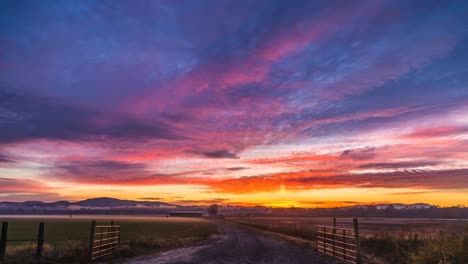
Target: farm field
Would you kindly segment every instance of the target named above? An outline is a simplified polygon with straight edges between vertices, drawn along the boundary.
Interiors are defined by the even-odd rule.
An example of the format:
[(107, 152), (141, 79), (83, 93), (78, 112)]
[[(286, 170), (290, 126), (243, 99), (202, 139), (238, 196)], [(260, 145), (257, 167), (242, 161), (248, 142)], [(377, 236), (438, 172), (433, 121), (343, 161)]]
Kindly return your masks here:
[[(99, 216), (58, 217), (53, 216), (6, 217), (1, 216), (0, 222), (9, 222), (7, 247), (6, 252), (8, 263), (20, 263), (30, 257), (34, 253), (39, 223), (45, 222), (45, 239), (44, 256), (65, 263), (78, 255), (80, 259), (85, 259), (90, 235), (91, 221), (96, 219), (97, 225), (108, 225), (112, 220), (117, 225), (121, 226), (121, 246), (116, 254), (124, 257), (187, 245), (203, 239), (216, 232), (216, 226), (212, 223), (203, 219), (191, 218), (143, 217)], [(33, 240), (31, 241), (19, 241), (21, 240)]]
[[(468, 219), (439, 219), (417, 218), (359, 218), (359, 226), (361, 236), (373, 236), (377, 235), (394, 236), (406, 236), (410, 233), (417, 233), (422, 236), (430, 236), (442, 232), (462, 232), (468, 223)], [(333, 218), (329, 217), (229, 217), (228, 220), (257, 226), (272, 229), (286, 229), (301, 231), (305, 232), (309, 231), (314, 232), (316, 225), (324, 225), (333, 226)], [(337, 218), (337, 227), (352, 228), (352, 224), (353, 218)]]
[[(468, 219), (463, 219), (387, 218), (359, 218), (359, 232), (361, 251), (366, 263), (424, 263), (428, 264), (445, 263), (467, 263), (468, 257)], [(316, 229), (316, 225), (333, 226), (333, 218), (281, 217), (229, 217), (228, 220), (252, 227), (307, 239), (315, 242), (318, 235), (323, 236)], [(352, 218), (337, 218), (337, 227), (352, 228)]]

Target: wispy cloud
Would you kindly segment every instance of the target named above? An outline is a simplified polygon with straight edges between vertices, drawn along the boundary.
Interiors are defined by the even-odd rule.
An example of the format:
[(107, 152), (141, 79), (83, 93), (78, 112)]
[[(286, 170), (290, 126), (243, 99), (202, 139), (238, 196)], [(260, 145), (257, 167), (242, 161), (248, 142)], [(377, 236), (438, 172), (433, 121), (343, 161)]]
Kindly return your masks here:
[(367, 148), (357, 149), (350, 149), (344, 150), (340, 156), (343, 158), (349, 158), (353, 160), (366, 160), (374, 158), (376, 154), (375, 153), (375, 148), (373, 147), (365, 147)]

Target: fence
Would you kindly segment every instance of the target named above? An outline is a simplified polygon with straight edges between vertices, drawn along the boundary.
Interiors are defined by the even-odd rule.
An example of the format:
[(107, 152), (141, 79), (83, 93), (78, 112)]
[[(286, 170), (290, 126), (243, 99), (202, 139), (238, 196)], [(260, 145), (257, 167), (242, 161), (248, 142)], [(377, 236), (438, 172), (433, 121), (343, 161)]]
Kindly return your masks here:
[(347, 263), (354, 263), (358, 264), (362, 263), (361, 259), (360, 250), (359, 234), (358, 223), (357, 219), (353, 219), (353, 229), (336, 227), (336, 219), (334, 219), (334, 226), (316, 225), (317, 231), (316, 250), (325, 254), (332, 256), (341, 260)]
[[(91, 225), (91, 229), (89, 251), (89, 260), (91, 261), (111, 254), (116, 248), (120, 246), (120, 225), (115, 225), (112, 221), (110, 225), (97, 226), (96, 221), (92, 221)], [(2, 222), (0, 237), (0, 263), (5, 263), (5, 259), (7, 242), (20, 242), (35, 241), (37, 242), (36, 251), (36, 256), (39, 260), (43, 254), (43, 250), (45, 238), (44, 234), (45, 228), (45, 224), (41, 222), (38, 226), (38, 233), (37, 238), (27, 239), (8, 239), (8, 222)]]
[(96, 221), (92, 221), (90, 238), (89, 257), (90, 261), (112, 254), (113, 251), (120, 246), (120, 225), (115, 225), (112, 221), (110, 225), (96, 226)]
[(5, 263), (6, 247), (7, 242), (18, 242), (37, 241), (36, 252), (36, 257), (39, 258), (41, 257), (43, 252), (44, 238), (44, 231), (45, 227), (44, 223), (40, 223), (39, 222), (37, 239), (7, 239), (8, 231), (8, 222), (2, 222), (2, 225), (0, 239), (0, 263)]

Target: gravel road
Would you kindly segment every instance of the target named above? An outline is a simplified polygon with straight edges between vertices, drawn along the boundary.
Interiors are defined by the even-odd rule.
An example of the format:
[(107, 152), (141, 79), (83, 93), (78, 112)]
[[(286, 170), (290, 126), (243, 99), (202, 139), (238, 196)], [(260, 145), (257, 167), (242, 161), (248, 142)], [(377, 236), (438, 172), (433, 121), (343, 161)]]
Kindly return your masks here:
[(218, 223), (218, 229), (219, 233), (196, 245), (172, 250), (152, 255), (142, 256), (126, 260), (120, 263), (133, 264), (228, 264), (249, 264), (254, 263), (267, 264), (325, 264), (338, 263), (328, 258), (321, 256), (314, 252), (313, 248), (299, 245), (278, 238), (274, 238), (257, 232), (249, 228), (223, 223)]

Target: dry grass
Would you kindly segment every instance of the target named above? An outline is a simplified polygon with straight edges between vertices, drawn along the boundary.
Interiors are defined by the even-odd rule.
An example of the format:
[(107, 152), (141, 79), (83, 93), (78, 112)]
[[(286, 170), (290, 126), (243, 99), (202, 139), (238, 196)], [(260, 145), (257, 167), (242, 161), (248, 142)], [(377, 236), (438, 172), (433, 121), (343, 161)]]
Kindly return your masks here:
[[(8, 264), (45, 263), (89, 263), (87, 258), (91, 219), (63, 219), (9, 219), (9, 234), (8, 239), (33, 239), (37, 234), (36, 227), (41, 220), (45, 222), (45, 242), (43, 254), (40, 260), (35, 257), (36, 246), (34, 242), (11, 242), (7, 244), (6, 260)], [(121, 246), (116, 251), (113, 258), (128, 257), (187, 245), (204, 239), (216, 232), (216, 226), (211, 222), (200, 219), (180, 218), (138, 218), (128, 219), (115, 220), (115, 224), (121, 224)], [(98, 224), (108, 224), (111, 219), (99, 219)], [(106, 260), (111, 261), (112, 257)]]
[[(462, 220), (454, 221), (423, 219), (418, 220), (412, 219), (360, 219), (362, 253), (365, 259), (365, 263), (386, 264), (400, 264), (404, 263), (425, 264), (468, 264), (468, 223)], [(257, 229), (270, 234), (275, 233), (286, 238), (294, 237), (303, 241), (315, 241), (316, 233), (313, 227), (317, 224), (331, 225), (333, 219), (329, 218), (327, 223), (324, 218), (305, 218), (253, 217), (238, 217), (229, 219), (230, 221)], [(297, 223), (297, 225), (288, 225), (288, 223)], [(342, 222), (349, 222), (348, 218)]]

